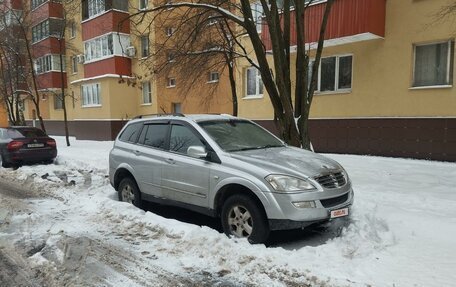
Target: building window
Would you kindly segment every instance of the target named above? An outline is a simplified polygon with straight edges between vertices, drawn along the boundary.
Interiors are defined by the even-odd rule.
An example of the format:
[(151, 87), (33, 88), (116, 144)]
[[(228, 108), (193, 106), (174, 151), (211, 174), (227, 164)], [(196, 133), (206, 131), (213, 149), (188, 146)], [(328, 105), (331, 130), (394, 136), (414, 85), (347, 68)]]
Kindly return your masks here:
[(210, 15), (208, 18), (207, 26), (208, 25), (213, 25), (217, 23), (218, 23), (217, 14), (213, 14), (215, 15)]
[(176, 79), (173, 77), (168, 77), (167, 80), (167, 86), (168, 88), (175, 87), (176, 85)]
[(42, 22), (33, 27), (32, 28), (32, 42), (37, 42), (45, 38), (49, 37), (49, 20), (46, 20)]
[(215, 71), (209, 73), (209, 81), (207, 82), (211, 83), (214, 83), (219, 81), (219, 73), (217, 72), (213, 72)]
[(54, 109), (57, 110), (63, 109), (63, 98), (61, 94), (55, 94), (54, 97)]
[(261, 2), (257, 2), (253, 4), (251, 4), (251, 6), (252, 14), (256, 28), (258, 33), (261, 33), (262, 29), (262, 25), (263, 9)]
[(182, 112), (182, 108), (181, 103), (172, 103), (172, 112), (175, 114), (181, 114)]
[(39, 6), (46, 2), (50, 1), (48, 0), (32, 0), (31, 3), (32, 10), (37, 8)]
[(453, 74), (452, 76), (454, 56), (453, 58), (454, 50), (454, 41), (448, 41), (444, 42), (422, 45), (414, 45), (414, 62), (413, 85), (415, 87), (435, 86), (444, 85), (452, 85)]
[[(338, 56), (322, 58), (318, 73), (317, 89), (316, 90), (320, 92), (329, 92), (346, 91), (352, 89), (352, 64), (353, 56), (350, 55), (346, 56)], [(311, 76), (310, 73), (314, 62), (313, 60), (309, 66), (309, 81)]]
[(85, 57), (85, 61), (88, 62), (101, 59), (106, 58), (113, 55), (125, 56), (124, 52), (124, 48), (130, 46), (130, 39), (129, 35), (124, 35), (115, 33), (111, 33), (85, 42), (84, 45), (85, 52), (84, 53)]
[(149, 43), (149, 36), (148, 35), (144, 36), (141, 36), (141, 58), (148, 57), (150, 53), (149, 48), (150, 44)]
[(76, 23), (72, 22), (71, 24), (70, 22), (70, 38), (75, 38), (76, 36)]
[[(57, 72), (61, 72), (60, 61), (60, 56), (58, 55), (50, 55), (52, 54), (35, 59), (35, 70), (36, 74), (39, 74), (48, 72), (52, 71)], [(63, 70), (65, 73), (65, 61), (63, 64)]]
[(89, 0), (87, 1), (88, 11), (88, 18), (91, 18), (95, 16), (104, 12), (105, 10), (105, 0)]
[(140, 10), (144, 10), (148, 8), (148, 0), (139, 0), (139, 8)]
[(83, 85), (81, 86), (82, 102), (82, 106), (84, 107), (99, 106), (101, 105), (100, 97), (101, 99), (101, 86), (98, 82), (93, 84), (89, 84)]
[(246, 69), (246, 81), (247, 85), (246, 90), (246, 97), (259, 97), (263, 95), (263, 84), (260, 73), (259, 73), (258, 69), (254, 67), (251, 67)]
[(50, 18), (32, 27), (32, 43), (35, 43), (51, 36), (56, 37), (60, 37), (63, 20), (61, 19)]
[(149, 81), (142, 83), (142, 94), (143, 104), (150, 104), (152, 103), (152, 99), (151, 82)]
[(174, 33), (175, 29), (171, 27), (167, 27), (165, 30), (166, 34), (166, 36), (171, 37)]
[(71, 57), (72, 69), (72, 73), (74, 74), (78, 72), (78, 63), (77, 56), (73, 56)]
[(170, 63), (177, 61), (175, 59), (175, 53), (171, 52), (168, 52), (167, 55), (167, 62)]

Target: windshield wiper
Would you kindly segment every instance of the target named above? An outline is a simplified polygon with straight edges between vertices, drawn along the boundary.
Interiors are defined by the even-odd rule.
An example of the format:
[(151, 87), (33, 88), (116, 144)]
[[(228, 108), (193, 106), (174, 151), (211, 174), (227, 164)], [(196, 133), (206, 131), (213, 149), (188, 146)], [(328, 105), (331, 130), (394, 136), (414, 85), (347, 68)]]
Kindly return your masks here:
[(252, 150), (262, 149), (278, 147), (283, 147), (283, 145), (262, 145), (264, 146), (249, 147), (243, 148), (232, 150), (229, 151), (232, 152), (243, 151)]

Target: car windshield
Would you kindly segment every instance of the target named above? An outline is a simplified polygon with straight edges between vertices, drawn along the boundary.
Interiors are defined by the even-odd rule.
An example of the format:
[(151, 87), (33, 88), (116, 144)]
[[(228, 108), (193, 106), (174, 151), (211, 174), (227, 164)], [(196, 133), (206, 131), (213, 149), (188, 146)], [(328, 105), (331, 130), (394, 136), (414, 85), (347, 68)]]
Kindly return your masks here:
[(220, 120), (216, 121), (206, 121), (198, 123), (220, 147), (227, 152), (250, 150), (285, 146), (282, 142), (262, 128), (248, 121), (242, 120)]
[(11, 138), (28, 138), (45, 137), (46, 135), (42, 130), (38, 129), (8, 129), (8, 136)]

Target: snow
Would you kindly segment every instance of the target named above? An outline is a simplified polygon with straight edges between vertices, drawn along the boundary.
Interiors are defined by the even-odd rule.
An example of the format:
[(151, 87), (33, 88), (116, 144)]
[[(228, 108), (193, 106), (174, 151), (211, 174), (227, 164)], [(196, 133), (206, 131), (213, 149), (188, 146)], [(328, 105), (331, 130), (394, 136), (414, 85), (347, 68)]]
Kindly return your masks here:
[(26, 166), (17, 169), (0, 169), (0, 182), (27, 188), (25, 194), (0, 193), (0, 252), (19, 258), (41, 284), (55, 286), (73, 285), (100, 286), (234, 286), (245, 285), (268, 286), (453, 286), (456, 281), (456, 249), (454, 245), (456, 230), (456, 164), (429, 161), (346, 155), (327, 155), (341, 163), (350, 175), (355, 191), (355, 200), (349, 223), (338, 221), (326, 230), (282, 232), (272, 235), (278, 239), (269, 246), (251, 245), (245, 240), (229, 238), (210, 227), (186, 223), (136, 208), (126, 203), (118, 202), (116, 193), (108, 183), (108, 155), (113, 142), (78, 141), (73, 138), (71, 147), (66, 147), (63, 138), (56, 136), (59, 154), (55, 164)]

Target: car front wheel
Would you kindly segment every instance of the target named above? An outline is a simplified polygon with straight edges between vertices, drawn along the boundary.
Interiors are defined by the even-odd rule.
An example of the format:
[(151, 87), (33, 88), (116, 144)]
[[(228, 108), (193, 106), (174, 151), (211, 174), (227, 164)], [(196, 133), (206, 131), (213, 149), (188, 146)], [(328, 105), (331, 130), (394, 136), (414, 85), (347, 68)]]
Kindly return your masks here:
[(257, 204), (257, 203), (248, 196), (240, 194), (235, 194), (227, 199), (223, 205), (222, 209), (221, 218), (223, 229), (226, 235), (242, 238), (248, 238), (249, 242), (254, 243), (262, 243), (266, 241), (269, 235), (269, 226), (263, 211)]
[(122, 180), (119, 185), (118, 192), (118, 197), (120, 201), (131, 203), (137, 207), (140, 208), (142, 207), (142, 202), (138, 186), (134, 180), (128, 177), (123, 179)]

